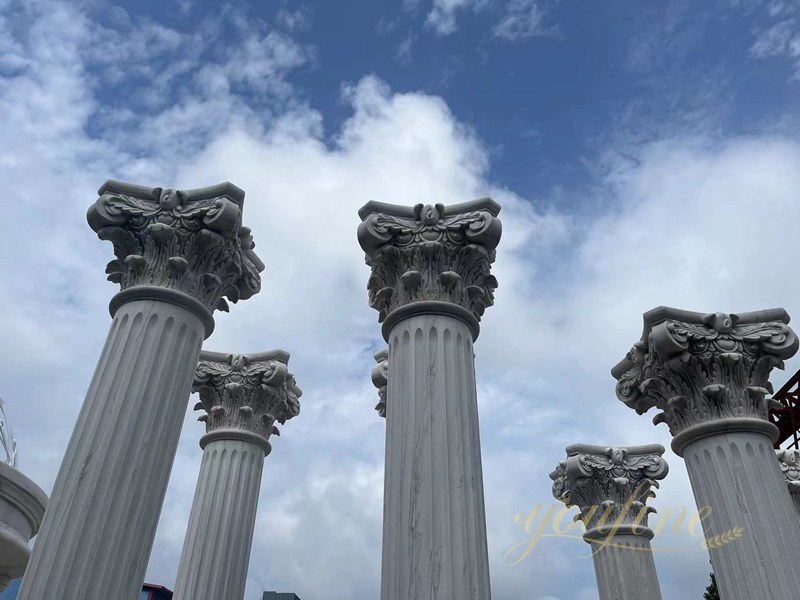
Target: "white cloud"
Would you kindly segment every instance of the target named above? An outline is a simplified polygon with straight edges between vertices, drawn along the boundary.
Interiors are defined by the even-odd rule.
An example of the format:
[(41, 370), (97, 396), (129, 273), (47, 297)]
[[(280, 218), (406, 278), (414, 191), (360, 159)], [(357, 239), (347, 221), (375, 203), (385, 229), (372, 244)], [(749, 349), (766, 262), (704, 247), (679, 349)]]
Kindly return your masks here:
[(800, 17), (800, 10), (795, 2), (771, 2), (768, 7), (768, 15), (774, 22), (768, 27), (757, 29), (755, 33), (756, 39), (751, 48), (751, 54), (757, 58), (787, 58), (793, 61), (795, 69), (794, 78), (800, 78), (800, 25), (798, 21)]
[(435, 31), (438, 35), (448, 35), (453, 33), (458, 29), (456, 16), (459, 11), (469, 8), (478, 11), (492, 0), (433, 0), (433, 5), (426, 19), (426, 25)]
[(415, 39), (413, 34), (409, 33), (409, 34), (400, 44), (398, 48), (397, 57), (400, 62), (404, 64), (409, 64), (412, 59), (412, 50)]
[[(625, 444), (669, 441), (669, 435), (615, 400), (609, 370), (640, 336), (641, 312), (663, 303), (694, 310), (749, 310), (780, 305), (799, 316), (800, 289), (791, 259), (800, 249), (790, 225), (800, 220), (800, 146), (796, 140), (766, 137), (732, 139), (721, 145), (680, 137), (645, 146), (630, 163), (616, 163), (596, 182), (595, 193), (605, 199), (603, 212), (547, 210), (488, 179), (489, 157), (477, 133), (457, 120), (441, 97), (393, 91), (376, 75), (343, 86), (352, 114), (326, 143), (323, 115), (297, 100), (288, 81), (293, 70), (314, 54), (262, 22), (245, 24), (235, 13), (223, 13), (222, 21), (239, 33), (227, 37), (212, 29), (179, 30), (118, 15), (105, 29), (127, 32), (115, 60), (90, 55), (98, 25), (94, 16), (64, 2), (6, 3), (2, 38), (10, 56), (0, 72), (0, 174), (6, 189), (0, 233), (5, 245), (0, 297), (5, 313), (0, 325), (0, 350), (0, 380), (20, 445), (21, 469), (48, 490), (52, 485), (108, 326), (107, 303), (115, 288), (102, 275), (112, 249), (94, 238), (84, 220), (98, 185), (111, 176), (150, 185), (196, 187), (229, 180), (247, 190), (245, 216), (266, 266), (262, 293), (217, 317), (217, 330), (205, 345), (210, 349), (246, 352), (281, 347), (292, 352), (291, 366), (304, 392), (301, 415), (284, 426), (265, 467), (247, 596), (277, 588), (331, 600), (376, 597), (380, 566), (383, 423), (373, 410), (377, 395), (369, 379), (373, 351), (384, 345), (365, 291), (368, 270), (356, 241), (357, 209), (370, 199), (401, 204), (460, 201), (490, 194), (501, 203), (504, 233), (494, 270), (500, 282), (496, 305), (487, 311), (476, 347), (493, 591), (496, 600), (530, 597), (530, 590), (557, 598), (596, 598), (593, 569), (580, 542), (544, 545), (518, 567), (504, 567), (501, 557), (522, 535), (512, 515), (552, 501), (548, 474), (571, 442)], [(169, 586), (174, 578), (200, 461), (201, 425), (188, 413), (147, 578)], [(709, 574), (704, 552), (662, 554), (656, 557), (665, 597), (687, 600), (701, 596)], [(669, 454), (671, 470), (654, 505), (694, 505), (681, 459)], [(155, 103), (108, 93), (124, 83), (126, 73), (175, 91)], [(160, 50), (124, 41), (140, 33)]]
[(542, 25), (543, 11), (537, 0), (509, 0), (506, 6), (504, 15), (494, 28), (494, 36), (510, 41), (518, 41), (544, 33), (545, 31)]
[(279, 11), (276, 17), (276, 23), (290, 32), (305, 31), (311, 28), (312, 22), (311, 10), (305, 5), (294, 10), (289, 10), (283, 9)]

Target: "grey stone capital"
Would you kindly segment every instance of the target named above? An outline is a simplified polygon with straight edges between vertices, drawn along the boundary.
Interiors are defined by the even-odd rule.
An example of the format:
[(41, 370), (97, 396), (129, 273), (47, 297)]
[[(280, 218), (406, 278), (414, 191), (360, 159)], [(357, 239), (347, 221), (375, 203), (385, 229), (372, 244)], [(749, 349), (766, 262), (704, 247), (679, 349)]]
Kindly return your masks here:
[(780, 469), (798, 515), (800, 515), (800, 450), (793, 449), (789, 450), (782, 450), (776, 450), (776, 456), (779, 462)]
[(387, 384), (388, 386), (388, 349), (382, 349), (375, 353), (374, 358), (377, 364), (372, 369), (371, 376), (373, 384), (378, 390), (379, 401), (375, 408), (379, 415), (385, 418), (386, 414)]
[(574, 444), (566, 447), (567, 459), (560, 462), (550, 476), (553, 481), (552, 491), (555, 498), (565, 503), (568, 507), (577, 506), (580, 512), (574, 519), (584, 521), (587, 541), (611, 533), (635, 533), (652, 536), (647, 526), (647, 516), (656, 510), (646, 505), (646, 501), (655, 496), (654, 489), (658, 488), (658, 481), (667, 476), (668, 466), (662, 456), (665, 450), (663, 446), (655, 445), (624, 447), (609, 447), (580, 444)]
[(666, 422), (673, 437), (690, 428), (702, 425), (712, 433), (709, 423), (734, 419), (767, 420), (771, 401), (767, 397), (773, 390), (768, 378), (773, 368), (783, 368), (783, 361), (793, 356), (798, 350), (798, 338), (788, 325), (790, 318), (783, 308), (736, 314), (716, 313), (704, 314), (664, 307), (659, 307), (644, 314), (644, 334), (623, 360), (612, 369), (612, 374), (618, 381), (616, 388), (618, 398), (641, 415), (656, 406), (661, 412), (654, 419), (654, 423)]
[(279, 350), (254, 354), (237, 355), (202, 351), (197, 368), (193, 390), (199, 393), (200, 401), (194, 408), (206, 412), (197, 419), (206, 423), (206, 439), (222, 439), (229, 431), (232, 439), (241, 439), (240, 432), (251, 433), (267, 442), (271, 435), (280, 435), (276, 422), (282, 424), (299, 414), (300, 406), (298, 399), (303, 393), (296, 385), (294, 376), (288, 372), (289, 353)]
[[(241, 225), (244, 191), (229, 183), (188, 191), (146, 187), (110, 180), (99, 189), (100, 196), (87, 212), (88, 223), (101, 239), (113, 242), (116, 259), (109, 263), (106, 270), (109, 280), (120, 285), (126, 300), (135, 299), (137, 289), (151, 297), (153, 287), (175, 292), (174, 296), (185, 295), (196, 301), (210, 313), (217, 309), (228, 310), (224, 296), (233, 302), (251, 297), (260, 290), (260, 273), (265, 267), (253, 251), (254, 245), (249, 228)], [(191, 309), (191, 302), (182, 302)]]
[(491, 306), (497, 282), (489, 270), (503, 229), (498, 217), (500, 206), (489, 197), (447, 207), (442, 204), (430, 205), (418, 204), (412, 208), (371, 201), (358, 212), (363, 221), (358, 228), (358, 238), (372, 272), (368, 285), (370, 306), (379, 312), (379, 322), (384, 322), (394, 311), (422, 302), (454, 305), (464, 312), (467, 320), (474, 321), (474, 330), (486, 307)]

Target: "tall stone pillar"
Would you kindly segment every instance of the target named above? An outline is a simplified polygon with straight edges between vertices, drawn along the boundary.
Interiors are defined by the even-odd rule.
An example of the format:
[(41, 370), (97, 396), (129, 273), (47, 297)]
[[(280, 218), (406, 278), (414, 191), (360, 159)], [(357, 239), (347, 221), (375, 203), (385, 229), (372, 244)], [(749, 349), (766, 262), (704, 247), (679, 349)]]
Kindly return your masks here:
[(235, 303), (258, 292), (263, 265), (255, 255), (249, 230), (240, 224), (245, 192), (229, 183), (191, 191), (153, 189), (109, 180), (99, 191), (100, 197), (88, 211), (87, 220), (101, 239), (113, 242), (116, 258), (107, 267), (108, 279), (121, 285), (121, 291), (110, 301), (112, 324), (55, 483), (19, 596), (20, 600), (75, 600), (94, 599), (133, 600), (139, 597), (178, 442), (202, 341), (213, 330), (213, 310), (227, 308), (223, 295)]
[(776, 456), (779, 462), (779, 466), (796, 512), (800, 518), (800, 450), (776, 450)]
[(373, 270), (368, 283), (370, 305), (378, 311), (384, 338), (389, 343), (386, 409), (387, 423), (381, 600), (490, 600), (490, 588), (473, 348), (484, 309), (492, 304), (497, 281), (489, 272), (501, 234), (498, 204), (487, 198), (448, 207), (442, 205), (406, 207), (370, 202), (360, 210), (359, 241)]
[(551, 475), (554, 496), (569, 507), (578, 506), (580, 513), (575, 520), (582, 519), (586, 528), (584, 539), (591, 546), (600, 600), (662, 600), (650, 542), (654, 534), (648, 526), (647, 516), (656, 509), (646, 506), (646, 500), (655, 496), (653, 491), (668, 472), (668, 465), (662, 457), (665, 449), (659, 445), (624, 447), (609, 447), (576, 444), (566, 447), (567, 457)]
[(241, 600), (244, 596), (264, 459), (271, 452), (270, 435), (280, 435), (275, 423), (281, 424), (299, 414), (301, 392), (287, 369), (289, 354), (281, 350), (249, 355), (238, 355), (202, 352), (197, 370), (194, 389), (202, 399), (194, 408), (206, 412), (198, 419), (206, 423), (206, 433), (200, 440), (203, 457), (174, 592), (173, 600)]
[(641, 415), (654, 406), (660, 410), (653, 423), (666, 422), (673, 436), (672, 449), (684, 458), (698, 508), (711, 507), (713, 524), (706, 537), (722, 600), (796, 600), (800, 586), (800, 571), (795, 567), (800, 551), (800, 525), (772, 448), (779, 431), (768, 419), (772, 387), (768, 380), (770, 372), (796, 353), (799, 340), (788, 326), (789, 316), (782, 308), (741, 314), (704, 314), (662, 307), (644, 313), (644, 336), (611, 372), (618, 381), (617, 396)]

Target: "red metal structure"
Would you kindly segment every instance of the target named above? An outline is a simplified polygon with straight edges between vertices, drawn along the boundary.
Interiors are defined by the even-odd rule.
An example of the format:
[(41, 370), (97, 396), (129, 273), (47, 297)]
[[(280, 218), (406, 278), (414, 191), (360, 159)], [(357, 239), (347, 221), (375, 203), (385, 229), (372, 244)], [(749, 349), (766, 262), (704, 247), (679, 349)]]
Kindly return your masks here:
[(169, 600), (173, 597), (173, 592), (163, 586), (145, 583), (141, 595), (141, 600)]
[(800, 449), (800, 445), (798, 441), (798, 428), (800, 428), (800, 371), (797, 371), (780, 390), (773, 395), (773, 399), (781, 403), (781, 408), (770, 410), (769, 416), (771, 421), (779, 428), (779, 436), (774, 446), (777, 450), (782, 444), (791, 439), (792, 443), (787, 447)]

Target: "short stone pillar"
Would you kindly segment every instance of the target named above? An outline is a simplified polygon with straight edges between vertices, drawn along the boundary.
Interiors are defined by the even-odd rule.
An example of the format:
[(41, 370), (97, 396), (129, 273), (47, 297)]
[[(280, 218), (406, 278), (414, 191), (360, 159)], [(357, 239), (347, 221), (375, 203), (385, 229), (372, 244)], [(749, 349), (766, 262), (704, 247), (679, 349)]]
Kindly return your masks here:
[(648, 526), (648, 514), (656, 511), (645, 502), (656, 495), (653, 491), (668, 472), (668, 465), (662, 457), (665, 450), (661, 445), (622, 447), (609, 447), (575, 444), (566, 448), (567, 456), (550, 475), (553, 480), (553, 495), (569, 507), (577, 506), (580, 512), (574, 520), (582, 519), (586, 528), (584, 539), (591, 546), (600, 600), (662, 600), (650, 542), (654, 534)]
[(102, 240), (112, 241), (116, 258), (106, 268), (110, 281), (120, 284), (121, 290), (111, 301), (112, 324), (53, 489), (52, 494), (19, 595), (19, 600), (74, 600), (95, 599), (134, 600), (140, 593), (176, 450), (202, 342), (213, 331), (213, 310), (228, 308), (223, 296), (235, 302), (258, 292), (263, 264), (255, 257), (250, 231), (240, 223), (245, 192), (229, 183), (191, 191), (149, 188), (109, 180), (100, 188), (100, 197), (88, 211), (88, 223)]
[(779, 462), (779, 466), (794, 506), (795, 510), (800, 518), (800, 450), (794, 449), (788, 450), (776, 450), (776, 456)]
[(287, 369), (289, 354), (281, 350), (243, 356), (202, 351), (194, 386), (201, 399), (194, 409), (206, 411), (199, 419), (206, 423), (206, 433), (200, 440), (203, 458), (179, 567), (173, 600), (241, 600), (244, 596), (264, 459), (271, 451), (269, 436), (281, 434), (274, 423), (281, 424), (299, 414), (301, 392)]
[(653, 423), (666, 422), (673, 436), (672, 451), (684, 458), (698, 508), (711, 508), (707, 541), (721, 596), (726, 600), (797, 600), (800, 584), (800, 571), (795, 567), (800, 553), (800, 526), (774, 453), (773, 444), (779, 431), (768, 419), (772, 387), (768, 380), (770, 372), (796, 353), (799, 341), (788, 325), (789, 317), (783, 308), (738, 314), (704, 314), (662, 307), (644, 313), (644, 336), (611, 372), (617, 380), (617, 396), (641, 415), (654, 406), (660, 410)]
[(6, 589), (10, 581), (23, 576), (31, 554), (29, 542), (37, 533), (44, 517), (48, 499), (43, 490), (25, 475), (5, 462), (0, 462), (0, 592)]
[(457, 599), (462, 600), (490, 600), (489, 573), (473, 347), (485, 307), (493, 305), (493, 293), (498, 281), (489, 272), (501, 234), (498, 204), (487, 198), (448, 207), (442, 205), (406, 207), (370, 202), (359, 211), (358, 238), (372, 271), (368, 284), (370, 306), (378, 310), (384, 338), (389, 343), (386, 409), (387, 424), (381, 600)]

